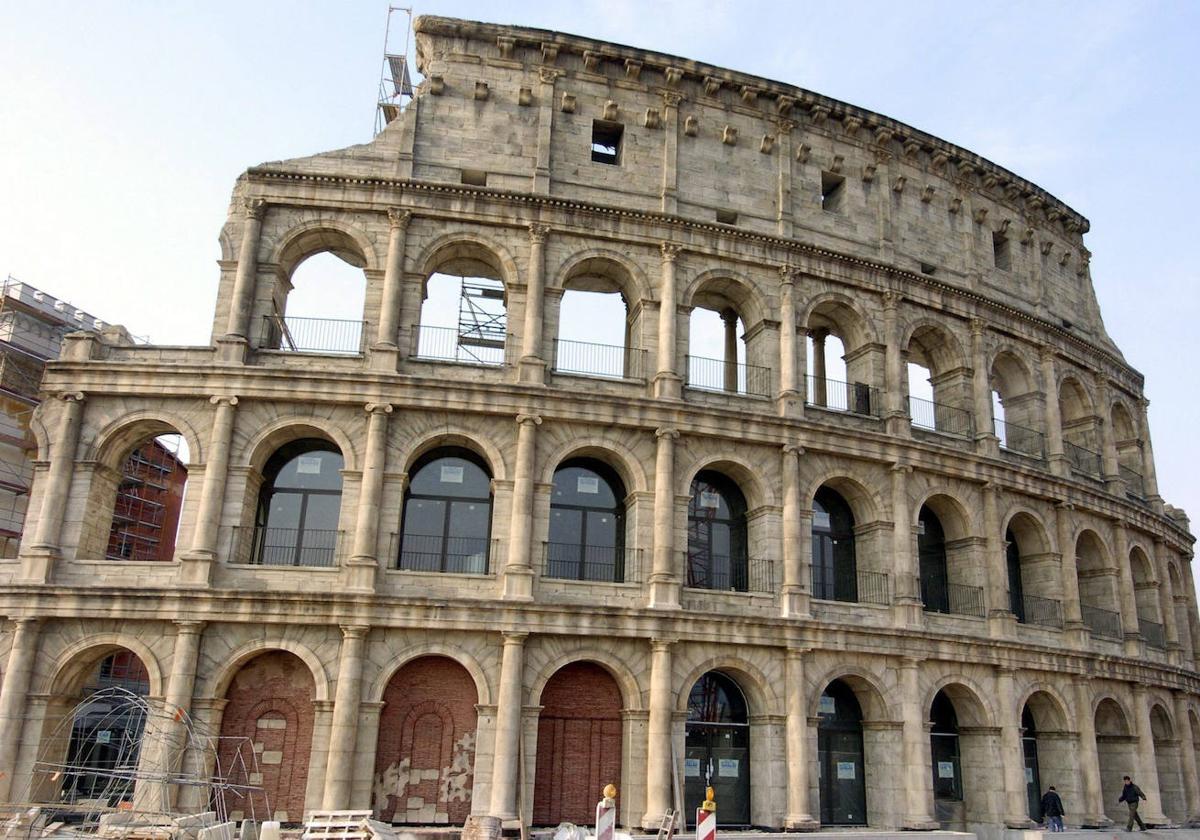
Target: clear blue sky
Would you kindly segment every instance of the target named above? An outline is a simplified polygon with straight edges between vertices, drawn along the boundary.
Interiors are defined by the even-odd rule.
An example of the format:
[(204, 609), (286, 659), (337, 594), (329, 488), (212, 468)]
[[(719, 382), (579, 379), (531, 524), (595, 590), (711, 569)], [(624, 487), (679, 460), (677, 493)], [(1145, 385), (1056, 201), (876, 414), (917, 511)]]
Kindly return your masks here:
[[(672, 53), (800, 85), (886, 114), (986, 156), (1052, 192), (1091, 219), (1092, 270), (1108, 329), (1131, 364), (1145, 374), (1161, 490), (1166, 499), (1200, 517), (1200, 463), (1196, 443), (1200, 301), (1195, 245), (1200, 236), (1194, 204), (1200, 194), (1199, 3), (729, 2), (578, 0), (568, 3), (428, 2), (414, 11), (550, 28)], [(206, 343), (217, 278), (217, 239), (234, 179), (246, 166), (365, 142), (371, 135), (386, 12), (384, 2), (214, 2), (199, 3), (7, 3), (0, 11), (0, 270), (162, 343)]]

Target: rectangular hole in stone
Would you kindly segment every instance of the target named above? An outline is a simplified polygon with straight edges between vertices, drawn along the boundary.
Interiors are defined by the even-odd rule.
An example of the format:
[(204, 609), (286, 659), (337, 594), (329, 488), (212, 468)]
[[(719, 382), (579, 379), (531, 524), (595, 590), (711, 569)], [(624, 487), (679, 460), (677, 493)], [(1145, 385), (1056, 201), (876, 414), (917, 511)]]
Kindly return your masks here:
[(824, 210), (830, 212), (841, 213), (844, 191), (845, 177), (823, 171), (821, 178), (821, 203)]
[(602, 120), (594, 120), (592, 129), (591, 158), (593, 162), (603, 163), (613, 165), (618, 164), (623, 130), (623, 124)]

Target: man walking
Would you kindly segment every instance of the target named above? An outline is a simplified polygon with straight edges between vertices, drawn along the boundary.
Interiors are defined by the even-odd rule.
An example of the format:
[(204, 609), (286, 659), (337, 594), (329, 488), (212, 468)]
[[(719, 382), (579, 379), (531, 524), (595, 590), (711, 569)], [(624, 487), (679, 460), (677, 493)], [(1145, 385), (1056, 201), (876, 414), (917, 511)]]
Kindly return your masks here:
[(1063, 822), (1064, 810), (1062, 801), (1054, 786), (1050, 786), (1042, 798), (1040, 803), (1042, 812), (1050, 832), (1064, 832)]
[(1139, 800), (1145, 800), (1146, 796), (1135, 783), (1126, 774), (1123, 778), (1123, 790), (1118, 802), (1126, 802), (1130, 814), (1125, 831), (1132, 831), (1134, 822), (1138, 824), (1140, 830), (1145, 832), (1146, 828), (1138, 813)]

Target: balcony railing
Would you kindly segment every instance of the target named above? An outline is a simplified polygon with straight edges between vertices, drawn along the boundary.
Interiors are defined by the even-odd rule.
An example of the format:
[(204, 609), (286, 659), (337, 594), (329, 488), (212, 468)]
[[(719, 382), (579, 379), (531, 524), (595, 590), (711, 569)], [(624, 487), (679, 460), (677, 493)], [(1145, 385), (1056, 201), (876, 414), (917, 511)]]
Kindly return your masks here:
[(711, 554), (706, 551), (685, 552), (685, 561), (687, 572), (686, 586), (690, 588), (724, 591), (771, 593), (775, 592), (773, 563), (769, 560), (758, 558), (741, 558)]
[(762, 366), (737, 363), (688, 355), (686, 359), (687, 373), (687, 386), (694, 389), (743, 394), (766, 397), (770, 395), (770, 369)]
[(636, 581), (639, 575), (641, 550), (608, 546), (591, 546), (572, 543), (544, 542), (542, 556), (542, 575), (547, 578), (595, 582), (622, 583)]
[[(343, 533), (337, 530), (254, 527), (252, 531), (247, 530), (251, 535), (251, 545), (245, 561), (253, 565), (305, 567), (331, 567), (335, 565), (336, 552)], [(234, 545), (239, 544), (238, 529), (235, 528)], [(239, 562), (235, 556), (232, 562)]]
[(887, 605), (891, 603), (888, 574), (880, 572), (856, 570), (854, 575), (834, 573), (834, 579), (829, 581), (825, 580), (815, 565), (812, 569), (812, 587), (813, 597), (817, 599), (853, 603), (865, 603), (881, 605)]
[(1029, 595), (1024, 595), (1022, 599), (1023, 614), (1018, 616), (1018, 620), (1028, 624), (1061, 629), (1063, 627), (1062, 604), (1058, 600)]
[(1014, 452), (1040, 459), (1045, 458), (1044, 436), (1041, 432), (995, 418), (994, 423), (995, 434), (999, 439), (1001, 448)]
[(398, 543), (398, 552), (394, 546), (392, 554), (397, 557), (397, 569), (424, 572), (482, 575), (488, 574), (490, 557), (495, 556), (498, 539), (432, 536), (410, 534), (402, 536), (393, 534), (393, 540)]
[(922, 577), (920, 581), (922, 597), (925, 611), (977, 617), (981, 618), (985, 616), (983, 596), (983, 588), (973, 586), (950, 583), (939, 577)]
[(1161, 650), (1165, 649), (1165, 637), (1163, 624), (1139, 618), (1139, 630), (1147, 646)]
[(1081, 604), (1081, 613), (1083, 622), (1090, 630), (1093, 636), (1119, 641), (1123, 638), (1120, 615), (1116, 612), (1085, 604)]
[(580, 374), (597, 377), (620, 379), (636, 379), (644, 377), (646, 350), (611, 345), (555, 339), (554, 344), (554, 371)]
[(960, 408), (910, 396), (908, 399), (911, 422), (914, 427), (932, 430), (945, 434), (969, 438), (973, 435), (973, 425), (971, 413)]
[(359, 320), (342, 320), (270, 315), (264, 316), (260, 348), (290, 352), (322, 354), (357, 355), (363, 353), (364, 322)]
[(505, 363), (505, 342), (491, 336), (483, 337), (474, 332), (461, 333), (455, 328), (414, 325), (412, 335), (412, 356), (417, 359), (446, 361), (472, 365), (501, 366)]
[(806, 404), (830, 410), (866, 416), (879, 417), (881, 410), (881, 401), (878, 389), (863, 383), (848, 383), (809, 375), (807, 379)]
[(1073, 471), (1097, 478), (1102, 477), (1102, 460), (1099, 454), (1068, 441), (1064, 441), (1064, 453)]
[(1120, 464), (1119, 469), (1119, 475), (1125, 485), (1127, 495), (1139, 499), (1145, 499), (1145, 488), (1142, 474)]

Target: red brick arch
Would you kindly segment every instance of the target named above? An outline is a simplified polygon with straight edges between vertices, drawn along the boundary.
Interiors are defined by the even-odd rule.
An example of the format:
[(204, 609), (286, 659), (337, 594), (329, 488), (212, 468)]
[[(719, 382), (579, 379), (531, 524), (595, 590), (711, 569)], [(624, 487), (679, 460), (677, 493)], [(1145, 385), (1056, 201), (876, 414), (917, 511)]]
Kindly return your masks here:
[(384, 691), (373, 785), (373, 807), (379, 819), (396, 823), (461, 825), (470, 813), (476, 733), (476, 685), (465, 668), (447, 657), (425, 656), (406, 664), (393, 675)]
[(536, 825), (554, 825), (566, 821), (589, 826), (594, 822), (596, 806), (604, 786), (610, 783), (620, 786), (622, 765), (621, 694), (617, 681), (602, 667), (592, 662), (576, 662), (564, 666), (551, 677), (542, 693), (538, 732), (533, 821)]
[(300, 822), (303, 818), (314, 721), (314, 681), (308, 666), (293, 654), (283, 651), (270, 651), (254, 658), (239, 669), (226, 692), (227, 705), (222, 720), (218, 771), (235, 783), (259, 785), (264, 789), (267, 802), (259, 795), (245, 800), (228, 797), (225, 805), (231, 815), (266, 819), (268, 806), (275, 818), (285, 822)]

